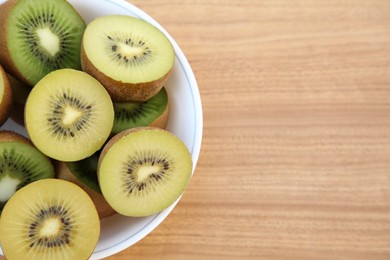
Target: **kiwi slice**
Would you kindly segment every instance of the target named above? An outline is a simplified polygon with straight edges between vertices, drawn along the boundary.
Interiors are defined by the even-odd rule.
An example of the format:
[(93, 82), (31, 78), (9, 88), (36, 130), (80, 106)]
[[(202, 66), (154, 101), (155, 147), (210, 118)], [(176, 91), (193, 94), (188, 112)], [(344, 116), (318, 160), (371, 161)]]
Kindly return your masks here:
[(80, 56), (81, 39), (86, 26), (84, 21), (74, 8), (65, 0), (42, 0), (38, 1), (24, 0), (9, 0), (0, 6), (0, 52), (0, 59), (8, 72), (29, 85), (33, 86), (42, 78), (47, 74), (52, 71), (63, 68), (68, 68), (81, 69)]
[(99, 215), (100, 219), (102, 219), (112, 215), (116, 213), (112, 208), (106, 201), (103, 196), (100, 189), (97, 177), (97, 169), (100, 152), (98, 152), (91, 156), (81, 161), (73, 162), (57, 162), (56, 167), (57, 178), (69, 181), (77, 185), (83, 189), (91, 198), (95, 205)]
[(83, 70), (87, 72), (99, 80), (106, 88), (115, 102), (142, 102), (147, 100), (157, 93), (165, 84), (173, 68), (175, 56), (173, 47), (170, 41), (160, 30), (143, 20), (129, 16), (119, 15), (111, 15), (97, 18), (87, 25), (83, 38), (81, 56)]
[(144, 126), (152, 126), (161, 128), (165, 128), (168, 120), (169, 111), (168, 106), (168, 96), (165, 88), (162, 88), (157, 94), (148, 100), (144, 102), (138, 103), (133, 102), (123, 103), (114, 103), (114, 108), (115, 114), (114, 125), (112, 130), (112, 134), (117, 134), (122, 131), (132, 128)]
[(5, 256), (10, 260), (14, 259), (45, 260), (59, 259), (63, 260), (86, 259), (91, 255), (97, 243), (100, 232), (99, 218), (94, 205), (88, 195), (80, 188), (72, 183), (63, 180), (51, 179), (46, 179), (37, 181), (26, 186), (15, 193), (5, 206), (0, 221), (0, 242)]
[(150, 127), (130, 129), (122, 132), (111, 139), (104, 148), (99, 158), (98, 175), (99, 183), (103, 194), (109, 204), (120, 214), (134, 217), (151, 215), (161, 211), (171, 205), (182, 194), (190, 179), (192, 171), (192, 161), (190, 153), (184, 143), (174, 135), (167, 131), (159, 128)]
[(62, 69), (50, 73), (41, 80), (32, 90), (27, 100), (25, 108), (25, 123), (26, 129), (34, 145), (45, 154), (52, 158), (62, 161), (77, 161), (89, 157), (101, 148), (109, 136), (113, 125), (114, 117), (113, 104), (108, 93), (102, 85), (95, 79), (89, 75), (83, 72), (70, 69)]
[(41, 179), (54, 177), (54, 169), (49, 159), (33, 146), (28, 139), (16, 133), (8, 131), (0, 131), (0, 213), (8, 200), (16, 191), (30, 183)]
[(13, 101), (13, 98), (11, 86), (8, 78), (5, 72), (1, 66), (0, 67), (0, 126), (5, 123), (6, 119), (7, 120), (10, 113)]

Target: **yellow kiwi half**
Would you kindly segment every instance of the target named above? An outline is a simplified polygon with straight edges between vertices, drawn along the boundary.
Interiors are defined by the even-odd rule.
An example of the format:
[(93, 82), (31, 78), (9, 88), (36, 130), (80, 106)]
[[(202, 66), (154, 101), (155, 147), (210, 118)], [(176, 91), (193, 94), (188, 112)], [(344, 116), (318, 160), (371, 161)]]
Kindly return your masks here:
[(109, 95), (105, 89), (96, 79), (84, 72), (68, 69), (63, 69), (52, 72), (43, 78), (31, 91), (25, 106), (25, 126), (31, 140), (37, 148), (50, 157), (62, 161), (77, 161), (89, 157), (103, 146), (110, 134), (113, 125), (114, 117), (114, 113), (113, 104)]
[(152, 215), (161, 211), (170, 206), (182, 194), (190, 179), (192, 172), (192, 162), (191, 155), (186, 146), (178, 137), (167, 131), (159, 128), (151, 127), (141, 127), (124, 131), (113, 137), (105, 146), (99, 158), (98, 173), (98, 179), (103, 195), (114, 210), (123, 215), (135, 217)]
[(3, 252), (9, 260), (20, 260), (24, 259), (33, 260), (48, 260), (59, 259), (63, 260), (86, 259), (91, 255), (98, 241), (100, 233), (100, 225), (98, 215), (94, 205), (88, 195), (79, 187), (67, 181), (54, 179), (46, 179), (31, 183), (18, 191), (14, 194), (5, 206), (0, 221), (0, 241)]
[(167, 37), (158, 29), (149, 23), (143, 20), (129, 16), (119, 15), (111, 15), (97, 18), (87, 25), (83, 38), (82, 45), (81, 58), (83, 70), (94, 76), (106, 87), (114, 102), (142, 102), (147, 100), (156, 94), (163, 87), (172, 71), (175, 57), (173, 46)]

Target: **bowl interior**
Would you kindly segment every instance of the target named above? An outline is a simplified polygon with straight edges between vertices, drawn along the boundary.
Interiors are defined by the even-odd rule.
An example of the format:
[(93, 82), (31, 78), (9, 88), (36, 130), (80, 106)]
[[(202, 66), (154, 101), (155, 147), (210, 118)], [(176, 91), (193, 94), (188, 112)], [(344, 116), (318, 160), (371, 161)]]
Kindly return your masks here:
[[(79, 12), (87, 23), (97, 17), (106, 15), (117, 14), (131, 15), (145, 20), (157, 27), (166, 34), (171, 41), (175, 49), (176, 57), (173, 72), (165, 87), (166, 87), (170, 101), (170, 114), (167, 129), (181, 139), (187, 146), (191, 153), (194, 164), (193, 169), (194, 170), (199, 156), (202, 136), (202, 107), (199, 92), (195, 78), (190, 66), (184, 55), (176, 43), (168, 33), (153, 19), (141, 10), (128, 2), (115, 0), (68, 0)], [(100, 239), (91, 259), (100, 259), (114, 254), (132, 245), (147, 235), (163, 221), (173, 209), (179, 200), (165, 210), (155, 215), (147, 217), (135, 218), (124, 217), (117, 214), (101, 221), (101, 234)], [(25, 130), (10, 119), (1, 128), (15, 131), (27, 136)], [(0, 5), (4, 0), (0, 0)], [(2, 254), (1, 247), (0, 254)]]

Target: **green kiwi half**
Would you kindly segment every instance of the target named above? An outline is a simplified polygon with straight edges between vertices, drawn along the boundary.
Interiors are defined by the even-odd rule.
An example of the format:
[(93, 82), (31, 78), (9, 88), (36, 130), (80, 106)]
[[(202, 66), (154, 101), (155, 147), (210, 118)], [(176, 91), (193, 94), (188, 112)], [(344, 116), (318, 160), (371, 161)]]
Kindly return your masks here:
[(174, 65), (175, 56), (173, 46), (167, 37), (159, 30), (149, 23), (143, 20), (129, 16), (119, 15), (110, 15), (97, 18), (87, 25), (83, 38), (81, 56), (83, 70), (87, 72), (96, 78), (106, 87), (114, 102), (142, 102), (148, 100), (158, 92), (165, 84), (171, 72)]
[(99, 158), (98, 175), (99, 184), (103, 194), (109, 204), (120, 214), (134, 217), (151, 215), (161, 211), (171, 205), (182, 194), (190, 179), (192, 171), (192, 161), (190, 153), (184, 143), (178, 138), (169, 132), (159, 128), (148, 127), (144, 128), (137, 128), (126, 130), (115, 136), (106, 144)]
[(100, 151), (91, 156), (78, 162), (57, 162), (56, 166), (56, 170), (57, 178), (69, 181), (77, 185), (83, 189), (91, 198), (95, 205), (98, 212), (100, 219), (105, 218), (112, 215), (116, 213), (106, 201), (103, 196), (100, 189), (97, 176), (98, 158), (99, 160)]
[(114, 113), (113, 104), (108, 93), (102, 85), (95, 79), (89, 75), (83, 72), (69, 69), (62, 69), (50, 73), (41, 80), (32, 90), (27, 100), (25, 108), (25, 126), (31, 140), (37, 148), (50, 157), (60, 161), (78, 161), (90, 156), (100, 149), (106, 141), (110, 134), (113, 125), (114, 117)]
[(0, 212), (9, 199), (11, 198), (16, 191), (34, 181), (46, 178), (54, 178), (54, 169), (49, 159), (31, 144), (28, 139), (16, 133), (5, 131), (0, 131)]
[(133, 102), (125, 103), (114, 103), (114, 108), (115, 114), (114, 125), (112, 130), (112, 134), (117, 134), (122, 131), (132, 128), (144, 126), (152, 126), (161, 128), (165, 128), (167, 123), (169, 114), (168, 97), (166, 90), (163, 87), (156, 95), (144, 102), (138, 103)]
[(38, 1), (24, 0), (9, 0), (0, 6), (0, 52), (0, 59), (8, 72), (20, 80), (31, 86), (35, 85), (39, 80), (52, 71), (63, 68), (68, 68), (81, 69), (80, 58), (80, 45), (83, 33), (85, 29), (85, 23), (81, 17), (71, 5), (65, 0), (42, 0)]
[(100, 225), (98, 215), (94, 205), (88, 195), (79, 187), (67, 181), (55, 179), (46, 179), (34, 182), (17, 191), (8, 202), (4, 208), (0, 221), (0, 241), (3, 252), (9, 260), (19, 260), (23, 259), (34, 260), (48, 260), (59, 259), (64, 260), (87, 259), (92, 253), (98, 241), (100, 233)]

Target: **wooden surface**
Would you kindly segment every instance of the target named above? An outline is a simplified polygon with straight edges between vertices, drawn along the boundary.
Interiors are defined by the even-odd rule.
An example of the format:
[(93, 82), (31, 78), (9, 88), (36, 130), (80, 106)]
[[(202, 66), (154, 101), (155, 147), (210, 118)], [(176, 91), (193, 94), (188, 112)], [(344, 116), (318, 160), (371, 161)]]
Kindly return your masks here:
[(202, 151), (194, 177), (181, 201), (168, 218), (152, 233), (135, 245), (108, 259), (113, 260), (136, 259), (390, 259), (390, 0), (205, 0), (167, 0), (151, 1), (135, 0), (131, 2), (143, 9), (163, 25), (179, 44), (187, 57), (197, 77), (204, 109), (204, 133)]
[(109, 259), (113, 260), (134, 259), (329, 259), (390, 259), (390, 0), (183, 0), (137, 1), (131, 1), (160, 22), (181, 46), (197, 77), (204, 109), (204, 134), (202, 150), (195, 176), (178, 206), (161, 226), (137, 244)]

